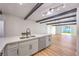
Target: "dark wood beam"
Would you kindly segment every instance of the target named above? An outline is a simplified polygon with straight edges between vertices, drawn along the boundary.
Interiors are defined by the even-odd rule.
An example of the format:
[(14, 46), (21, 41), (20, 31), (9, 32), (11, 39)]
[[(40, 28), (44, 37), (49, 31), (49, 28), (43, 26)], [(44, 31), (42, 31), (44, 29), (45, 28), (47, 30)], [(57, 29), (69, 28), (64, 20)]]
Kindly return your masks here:
[(37, 3), (33, 8), (28, 14), (29, 15), (25, 15), (27, 16), (23, 19), (25, 20), (37, 10), (43, 3)]
[(37, 23), (43, 21), (53, 18), (58, 17), (64, 15), (71, 13), (76, 12), (77, 8), (74, 8), (74, 9), (67, 11), (64, 12), (56, 15), (52, 16), (39, 20), (36, 21)]
[(55, 21), (68, 18), (75, 17), (77, 16), (75, 15), (72, 15), (68, 16), (62, 17), (55, 19), (42, 22), (40, 22), (40, 24), (49, 22), (54, 21)]
[(50, 24), (53, 26), (59, 26), (70, 25), (76, 25), (78, 23), (71, 23), (69, 24), (52, 24), (54, 25)]
[(47, 25), (54, 24), (65, 23), (72, 22), (76, 22), (76, 20), (71, 20), (69, 21), (70, 20), (66, 21), (59, 22), (51, 23), (47, 23)]

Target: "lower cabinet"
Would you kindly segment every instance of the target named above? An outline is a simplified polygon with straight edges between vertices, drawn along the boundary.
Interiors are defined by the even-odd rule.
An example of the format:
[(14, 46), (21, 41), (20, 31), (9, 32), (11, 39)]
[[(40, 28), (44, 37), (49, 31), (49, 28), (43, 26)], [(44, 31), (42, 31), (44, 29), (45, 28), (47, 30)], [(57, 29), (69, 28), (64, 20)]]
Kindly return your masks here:
[(38, 51), (38, 39), (33, 39), (35, 40), (31, 39), (33, 40), (20, 42), (16, 44), (15, 43), (11, 44), (8, 44), (5, 48), (5, 50), (4, 55), (7, 56), (28, 56), (33, 54)]
[(37, 52), (38, 50), (38, 39), (34, 40), (33, 40), (29, 42), (29, 49), (31, 53), (31, 55)]
[(18, 56), (17, 50), (16, 46), (15, 48), (7, 49), (7, 56)]
[(38, 50), (44, 49), (46, 46), (46, 38), (44, 37), (40, 37), (38, 41)]
[[(15, 43), (7, 44), (4, 50), (4, 55), (7, 56), (28, 56), (33, 54), (40, 50), (45, 48), (49, 46), (51, 43), (51, 37), (49, 36), (43, 36), (45, 37), (41, 37), (36, 39), (28, 40), (29, 41), (26, 40), (21, 42)], [(2, 55), (2, 54), (1, 53), (1, 55)]]
[(4, 54), (6, 56), (18, 56), (19, 55), (18, 51), (19, 53), (18, 48), (18, 42), (17, 44), (13, 43), (15, 44), (10, 44), (5, 47)]
[(40, 37), (38, 41), (38, 50), (44, 49), (45, 48), (49, 46), (49, 44), (50, 46), (52, 42), (51, 37), (51, 35), (48, 36)]
[(4, 56), (4, 48), (1, 53), (0, 51), (0, 56)]
[(22, 42), (19, 43), (19, 55), (22, 56), (28, 56), (33, 54), (38, 51), (38, 39), (35, 39), (33, 40)]
[(47, 47), (52, 44), (52, 37), (50, 36), (45, 37), (46, 39), (46, 47)]
[(19, 56), (27, 56), (31, 54), (29, 46), (29, 40), (28, 42), (26, 41), (24, 42), (20, 42), (19, 45)]

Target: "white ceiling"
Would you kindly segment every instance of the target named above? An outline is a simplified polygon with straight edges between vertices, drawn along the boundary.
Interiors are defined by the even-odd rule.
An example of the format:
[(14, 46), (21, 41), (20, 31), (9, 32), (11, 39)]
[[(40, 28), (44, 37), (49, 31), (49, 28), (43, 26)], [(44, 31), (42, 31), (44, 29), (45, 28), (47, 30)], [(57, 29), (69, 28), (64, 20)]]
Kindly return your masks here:
[[(37, 3), (23, 3), (23, 5), (19, 5), (19, 3), (3, 3), (1, 4), (0, 2), (0, 10), (2, 10), (4, 14), (8, 14), (19, 17), (24, 18), (36, 4)], [(59, 3), (45, 3), (35, 11), (29, 18), (29, 19), (33, 19), (34, 21), (42, 19), (47, 17), (49, 16), (42, 16), (42, 13), (50, 8), (53, 8), (61, 4)], [(50, 16), (60, 13), (74, 8), (79, 7), (78, 5), (79, 5), (78, 3), (66, 3), (65, 5), (67, 6), (64, 8), (59, 9), (61, 10), (55, 11), (54, 11), (52, 15), (50, 15)]]
[(21, 5), (18, 3), (2, 3), (1, 5), (0, 3), (0, 8), (3, 12), (4, 14), (8, 14), (19, 17), (23, 18), (29, 13), (27, 12), (31, 12), (29, 11), (37, 4), (35, 3), (25, 3), (22, 5)]
[[(48, 16), (42, 16), (42, 12), (43, 12), (48, 9), (50, 8), (54, 8), (56, 6), (61, 4), (55, 3), (51, 3), (53, 4), (47, 3), (46, 3), (43, 5), (37, 10), (32, 14), (30, 18), (34, 18), (34, 20), (40, 20), (47, 17), (50, 17)], [(52, 15), (50, 15), (50, 16), (55, 15), (63, 12), (68, 10), (72, 10), (71, 9), (79, 7), (79, 4), (77, 3), (66, 3), (65, 6), (67, 7), (63, 8), (60, 8), (60, 10), (54, 11)]]

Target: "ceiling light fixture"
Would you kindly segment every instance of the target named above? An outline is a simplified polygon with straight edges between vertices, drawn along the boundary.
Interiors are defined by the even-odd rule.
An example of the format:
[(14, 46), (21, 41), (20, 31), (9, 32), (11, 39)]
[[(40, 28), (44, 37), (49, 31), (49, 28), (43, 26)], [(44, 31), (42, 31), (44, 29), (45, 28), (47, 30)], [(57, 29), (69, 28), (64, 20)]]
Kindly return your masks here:
[(51, 11), (48, 11), (46, 15), (51, 15), (52, 14)]
[(50, 15), (56, 10), (60, 10), (60, 8), (65, 8), (66, 7), (65, 4), (61, 4), (53, 8), (48, 9), (46, 12), (44, 12), (42, 16), (46, 16)]

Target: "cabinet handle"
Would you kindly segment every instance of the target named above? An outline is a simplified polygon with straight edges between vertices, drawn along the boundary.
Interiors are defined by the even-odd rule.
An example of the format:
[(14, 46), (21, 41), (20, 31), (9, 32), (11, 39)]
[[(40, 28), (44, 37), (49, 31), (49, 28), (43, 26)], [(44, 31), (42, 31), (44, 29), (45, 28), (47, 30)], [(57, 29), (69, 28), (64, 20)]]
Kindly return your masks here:
[(31, 50), (32, 49), (32, 45), (29, 45), (29, 49)]

